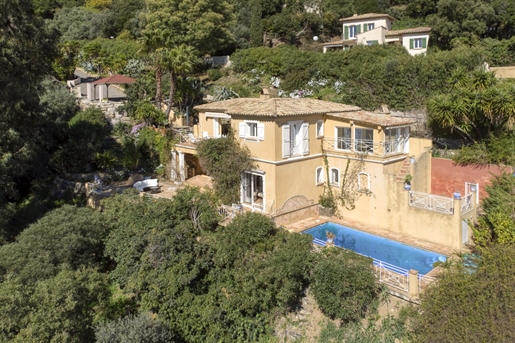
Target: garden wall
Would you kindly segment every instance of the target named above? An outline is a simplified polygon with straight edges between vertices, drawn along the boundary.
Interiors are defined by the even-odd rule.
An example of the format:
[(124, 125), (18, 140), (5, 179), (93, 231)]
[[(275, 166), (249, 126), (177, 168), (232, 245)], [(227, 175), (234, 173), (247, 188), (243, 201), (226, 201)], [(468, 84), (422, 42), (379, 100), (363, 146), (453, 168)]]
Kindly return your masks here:
[(453, 161), (449, 159), (439, 158), (431, 158), (431, 193), (438, 195), (450, 197), (456, 191), (465, 194), (465, 182), (479, 183), (479, 194), (481, 199), (487, 196), (485, 186), (490, 184), (493, 177), (500, 174), (504, 171), (509, 173), (513, 173), (513, 168), (506, 166), (502, 167), (495, 165), (488, 165), (483, 167), (469, 166), (461, 166), (455, 165)]

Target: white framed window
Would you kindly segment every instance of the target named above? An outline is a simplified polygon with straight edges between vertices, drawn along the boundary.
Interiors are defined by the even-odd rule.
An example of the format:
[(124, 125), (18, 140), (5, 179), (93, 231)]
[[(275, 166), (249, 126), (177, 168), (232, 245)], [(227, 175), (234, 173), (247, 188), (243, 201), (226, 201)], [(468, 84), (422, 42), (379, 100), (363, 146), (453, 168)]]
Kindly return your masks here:
[(355, 128), (355, 145), (354, 147), (355, 151), (366, 153), (373, 153), (373, 129), (357, 128)]
[(349, 26), (349, 38), (354, 38), (356, 36), (357, 32), (357, 26), (355, 25), (351, 25), (353, 26)]
[(333, 186), (338, 186), (339, 188), (340, 182), (340, 174), (339, 169), (335, 168), (331, 168), (330, 171), (330, 184)]
[(323, 167), (318, 167), (316, 170), (316, 185), (318, 185), (323, 184), (324, 180), (324, 171)]
[(335, 148), (339, 150), (351, 150), (352, 145), (351, 140), (351, 128), (349, 127), (336, 127), (335, 130), (335, 138), (336, 136)]
[(363, 171), (358, 173), (358, 191), (363, 192), (370, 192), (370, 175), (367, 173)]
[(373, 23), (369, 23), (368, 25), (368, 29), (369, 31), (374, 29), (375, 28), (375, 24)]
[(282, 148), (283, 158), (289, 158), (289, 157), (305, 155), (309, 154), (309, 124), (305, 122), (299, 121), (293, 121), (283, 125), (282, 128)]
[(324, 135), (324, 125), (323, 120), (318, 120), (316, 123), (316, 133), (317, 137), (323, 137)]
[(247, 139), (256, 140), (264, 140), (264, 123), (262, 123), (255, 121), (245, 121), (239, 123), (239, 137)]
[(422, 38), (415, 38), (413, 42), (414, 48), (415, 49), (421, 49), (422, 47)]

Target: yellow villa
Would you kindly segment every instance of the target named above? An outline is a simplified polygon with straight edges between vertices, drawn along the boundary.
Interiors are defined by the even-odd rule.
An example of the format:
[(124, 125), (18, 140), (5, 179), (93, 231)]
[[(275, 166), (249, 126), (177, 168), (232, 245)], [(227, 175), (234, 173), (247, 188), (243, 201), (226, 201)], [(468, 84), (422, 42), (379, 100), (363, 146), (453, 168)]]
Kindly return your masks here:
[[(391, 116), (386, 108), (379, 113), (365, 111), (358, 107), (313, 99), (272, 98), (267, 94), (262, 94), (260, 98), (239, 98), (195, 106), (199, 114), (199, 120), (192, 133), (184, 134), (181, 142), (177, 144), (172, 152), (172, 179), (184, 180), (202, 172), (196, 158), (196, 144), (199, 140), (223, 137), (231, 127), (238, 141), (249, 149), (258, 168), (246, 172), (241, 176), (240, 197), (241, 205), (246, 209), (274, 216), (315, 207), (328, 184), (335, 195), (349, 198), (353, 209), (341, 208), (342, 217), (367, 225), (454, 248), (459, 248), (470, 239), (470, 230), (463, 224), (467, 218), (476, 216), (473, 196), (466, 196), (468, 203), (464, 204), (462, 199), (435, 197), (430, 194), (430, 140), (410, 137), (410, 127), (415, 121)], [(412, 188), (409, 192), (403, 188), (406, 175), (413, 175)]]

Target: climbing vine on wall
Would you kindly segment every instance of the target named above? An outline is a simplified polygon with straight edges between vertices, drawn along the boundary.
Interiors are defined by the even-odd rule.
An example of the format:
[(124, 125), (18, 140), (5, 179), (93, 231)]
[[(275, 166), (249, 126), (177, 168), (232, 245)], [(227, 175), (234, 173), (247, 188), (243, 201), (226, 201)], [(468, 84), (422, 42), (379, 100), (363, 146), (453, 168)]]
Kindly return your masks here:
[[(344, 173), (341, 176), (341, 187), (338, 194), (334, 194), (331, 184), (330, 171), (327, 155), (323, 146), (323, 141), (321, 141), (322, 156), (326, 173), (326, 179), (324, 185), (324, 191), (319, 200), (319, 204), (324, 207), (331, 209), (336, 216), (340, 216), (338, 205), (339, 205), (348, 210), (353, 210), (355, 207), (355, 203), (364, 192), (360, 191), (358, 181), (359, 173), (364, 171), (365, 164), (363, 159), (366, 157), (366, 153), (358, 153), (359, 159), (357, 160), (352, 160), (348, 157)], [(369, 189), (366, 194), (370, 194)]]
[(341, 187), (340, 192), (337, 197), (338, 203), (343, 207), (348, 210), (353, 210), (355, 207), (355, 203), (363, 193), (359, 189), (358, 178), (360, 172), (364, 171), (364, 165), (365, 167), (364, 159), (367, 154), (359, 154), (359, 160), (352, 160), (349, 158), (347, 158), (347, 162), (345, 170), (343, 175), (341, 179)]

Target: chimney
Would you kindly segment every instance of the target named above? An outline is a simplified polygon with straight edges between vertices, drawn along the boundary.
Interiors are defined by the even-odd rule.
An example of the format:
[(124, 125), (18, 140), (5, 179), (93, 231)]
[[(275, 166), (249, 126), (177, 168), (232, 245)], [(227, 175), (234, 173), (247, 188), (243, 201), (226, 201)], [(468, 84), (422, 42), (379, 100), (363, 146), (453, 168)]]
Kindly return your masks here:
[(387, 105), (386, 104), (383, 104), (382, 103), (380, 112), (381, 114), (390, 115), (390, 111)]
[(260, 96), (260, 100), (266, 100), (270, 99), (270, 93), (268, 88), (263, 88), (261, 93)]

